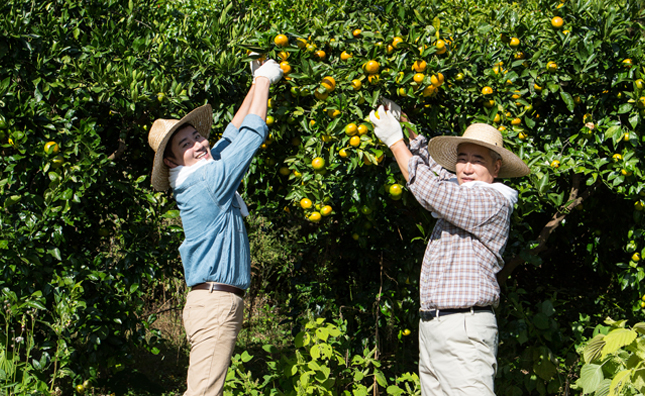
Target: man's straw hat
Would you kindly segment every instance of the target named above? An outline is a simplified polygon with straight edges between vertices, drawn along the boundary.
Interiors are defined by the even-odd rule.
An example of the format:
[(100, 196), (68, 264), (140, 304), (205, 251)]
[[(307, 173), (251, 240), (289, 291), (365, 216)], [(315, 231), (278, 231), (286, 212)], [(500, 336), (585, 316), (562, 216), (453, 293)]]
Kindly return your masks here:
[(150, 146), (155, 152), (152, 174), (152, 184), (155, 189), (159, 191), (165, 191), (170, 187), (169, 180), (169, 170), (167, 166), (163, 161), (163, 156), (167, 144), (176, 130), (186, 124), (192, 125), (204, 138), (208, 139), (212, 123), (212, 109), (210, 105), (206, 104), (195, 109), (179, 120), (175, 119), (159, 119), (155, 120), (149, 132), (148, 141)]
[(503, 147), (503, 139), (501, 133), (495, 128), (487, 124), (481, 123), (476, 123), (469, 126), (465, 131), (461, 137), (453, 136), (440, 136), (431, 139), (428, 144), (428, 151), (431, 157), (441, 166), (453, 172), (456, 172), (456, 164), (459, 144), (466, 143), (473, 143), (491, 149), (500, 155), (502, 159), (502, 165), (498, 175), (499, 178), (521, 177), (529, 174), (530, 170), (526, 164), (516, 155)]

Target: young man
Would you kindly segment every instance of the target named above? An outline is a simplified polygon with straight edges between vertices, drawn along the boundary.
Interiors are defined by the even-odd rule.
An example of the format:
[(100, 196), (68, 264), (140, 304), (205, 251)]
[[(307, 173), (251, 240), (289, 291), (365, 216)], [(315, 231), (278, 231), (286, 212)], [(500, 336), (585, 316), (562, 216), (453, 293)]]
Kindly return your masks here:
[(403, 134), (398, 119), (401, 109), (391, 101), (385, 100), (388, 111), (383, 105), (378, 108), (379, 119), (373, 110), (369, 117), (375, 128), (375, 134), (390, 147), (413, 195), (437, 220), (424, 256), (420, 284), (420, 354), (419, 367), (422, 395), (470, 395), (475, 396), (494, 395), (494, 377), (496, 372), (497, 326), (493, 308), (499, 305), (500, 289), (495, 276), (503, 266), (502, 254), (508, 239), (511, 214), (518, 195), (516, 191), (500, 183), (493, 183), (496, 177), (517, 177), (529, 174), (529, 168), (513, 153), (503, 147), (503, 140), (499, 131), (488, 124), (471, 124), (461, 137), (443, 136), (434, 138), (428, 143), (424, 137), (412, 134), (409, 150), (403, 140)]
[(218, 142), (210, 150), (208, 142), (212, 120), (211, 105), (204, 105), (192, 111), (180, 120), (172, 119), (159, 119), (154, 122), (149, 134), (149, 144), (155, 152), (151, 183), (156, 190), (164, 191), (171, 187), (179, 208), (186, 239), (179, 248), (187, 284), (190, 288), (183, 314), (184, 325), (191, 348), (186, 395), (222, 395), (228, 366), (243, 319), (243, 296), (250, 283), (250, 254), (243, 216), (248, 214), (243, 201), (236, 191), (255, 153), (267, 136), (268, 128), (265, 123), (269, 86), (281, 79), (282, 71), (276, 61), (270, 60), (261, 66), (253, 64), (254, 82), (240, 108)]

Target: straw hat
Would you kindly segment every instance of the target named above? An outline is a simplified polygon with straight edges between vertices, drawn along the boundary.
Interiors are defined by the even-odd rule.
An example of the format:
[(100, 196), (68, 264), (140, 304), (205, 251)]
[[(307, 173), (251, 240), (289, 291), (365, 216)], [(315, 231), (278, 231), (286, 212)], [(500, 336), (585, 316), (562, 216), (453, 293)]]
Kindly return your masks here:
[(467, 128), (461, 137), (453, 136), (440, 136), (431, 139), (428, 144), (428, 151), (431, 157), (441, 166), (455, 173), (456, 168), (458, 145), (464, 143), (473, 143), (491, 149), (500, 155), (502, 159), (502, 165), (498, 175), (499, 178), (521, 177), (529, 174), (530, 170), (526, 164), (516, 155), (503, 147), (503, 139), (501, 133), (495, 128), (487, 124), (481, 123), (474, 123)]
[(152, 184), (155, 189), (159, 191), (165, 191), (170, 187), (169, 180), (169, 170), (167, 166), (163, 161), (163, 156), (167, 144), (176, 130), (180, 127), (186, 124), (192, 125), (204, 138), (208, 139), (212, 123), (212, 109), (210, 105), (206, 104), (195, 109), (179, 120), (175, 119), (159, 119), (155, 120), (149, 132), (148, 139), (149, 145), (155, 152), (152, 174)]

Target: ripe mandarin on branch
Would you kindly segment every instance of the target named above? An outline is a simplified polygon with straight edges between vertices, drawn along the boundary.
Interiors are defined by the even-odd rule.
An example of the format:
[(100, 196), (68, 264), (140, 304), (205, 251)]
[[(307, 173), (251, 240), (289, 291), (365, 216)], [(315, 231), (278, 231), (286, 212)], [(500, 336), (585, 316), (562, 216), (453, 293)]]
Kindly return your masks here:
[(275, 35), (274, 42), (277, 46), (279, 46), (283, 47), (288, 45), (289, 41), (287, 36), (283, 34), (280, 34), (276, 36)]

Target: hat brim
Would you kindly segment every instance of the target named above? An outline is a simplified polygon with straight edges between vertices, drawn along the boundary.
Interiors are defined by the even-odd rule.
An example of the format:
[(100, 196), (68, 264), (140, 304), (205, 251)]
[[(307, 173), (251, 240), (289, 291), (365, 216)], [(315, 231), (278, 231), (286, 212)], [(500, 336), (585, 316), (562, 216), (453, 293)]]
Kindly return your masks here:
[[(212, 124), (212, 108), (210, 104), (206, 104), (195, 109), (179, 120), (165, 132), (164, 136), (157, 149), (154, 156), (151, 180), (154, 189), (158, 191), (164, 191), (170, 189), (169, 178), (169, 168), (163, 161), (164, 153), (167, 145), (175, 132), (184, 125), (189, 124), (193, 126), (204, 138), (208, 139)], [(165, 122), (170, 120), (161, 120)]]
[(471, 143), (491, 149), (500, 155), (502, 159), (502, 165), (497, 176), (499, 178), (505, 178), (520, 177), (528, 175), (530, 171), (529, 167), (516, 155), (507, 149), (480, 140), (453, 136), (439, 136), (431, 139), (428, 143), (428, 153), (439, 165), (453, 172), (456, 172), (457, 153), (459, 145), (465, 143)]

